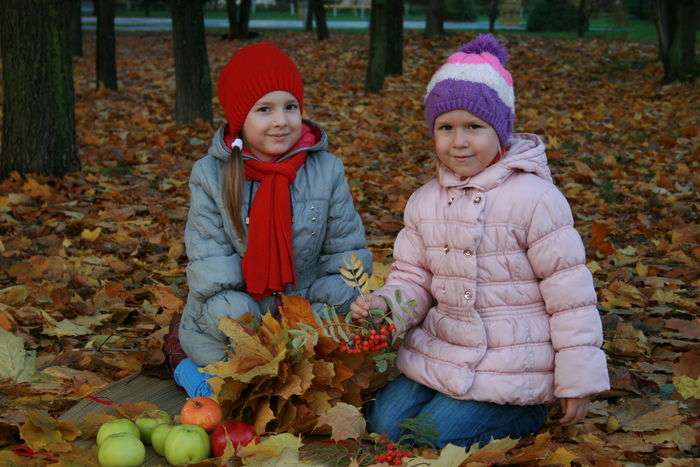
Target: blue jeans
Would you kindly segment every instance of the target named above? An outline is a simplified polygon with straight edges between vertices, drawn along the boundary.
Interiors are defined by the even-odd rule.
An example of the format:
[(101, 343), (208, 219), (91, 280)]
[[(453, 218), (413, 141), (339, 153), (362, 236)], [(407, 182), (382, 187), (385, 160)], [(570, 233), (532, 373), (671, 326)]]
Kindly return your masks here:
[(383, 434), (395, 442), (405, 434), (410, 433), (400, 426), (406, 418), (418, 418), (427, 422), (429, 427), (436, 431), (436, 437), (429, 441), (436, 447), (441, 448), (450, 443), (468, 448), (473, 444), (478, 443), (483, 446), (489, 442), (491, 438), (497, 439), (506, 437), (519, 438), (537, 432), (545, 423), (548, 413), (548, 405), (532, 405), (528, 406), (510, 405), (502, 405), (494, 403), (454, 399), (401, 375), (381, 389), (374, 400), (365, 405), (365, 413), (369, 431)]

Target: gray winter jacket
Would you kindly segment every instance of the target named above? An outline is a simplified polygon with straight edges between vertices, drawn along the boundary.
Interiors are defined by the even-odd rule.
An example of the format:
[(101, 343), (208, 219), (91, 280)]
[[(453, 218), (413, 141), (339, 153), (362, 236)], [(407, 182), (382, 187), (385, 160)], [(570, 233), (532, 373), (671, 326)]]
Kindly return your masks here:
[[(218, 321), (225, 316), (237, 317), (247, 313), (257, 316), (269, 310), (274, 302), (274, 297), (268, 297), (258, 302), (246, 293), (241, 267), (246, 239), (237, 238), (222, 197), (221, 178), (224, 162), (230, 158), (230, 150), (225, 145), (223, 128), (215, 133), (208, 154), (194, 163), (189, 182), (191, 201), (185, 232), (186, 249), (189, 260), (187, 271), (189, 295), (180, 326), (180, 339), (182, 347), (190, 358), (200, 366), (223, 359), (230, 342), (218, 328)], [(366, 248), (364, 227), (356, 210), (346, 181), (342, 162), (327, 151), (327, 136), (322, 129), (320, 141), (313, 147), (297, 149), (284, 156), (282, 160), (304, 150), (309, 153), (290, 190), (293, 210), (293, 241), (296, 284), (285, 289), (284, 294), (305, 296), (316, 310), (327, 304), (338, 307), (339, 312), (346, 312), (358, 293), (343, 282), (337, 270), (353, 252), (361, 259), (367, 272), (371, 272), (371, 254)], [(244, 220), (260, 183), (245, 181), (241, 216)], [(311, 121), (304, 122), (316, 127)]]

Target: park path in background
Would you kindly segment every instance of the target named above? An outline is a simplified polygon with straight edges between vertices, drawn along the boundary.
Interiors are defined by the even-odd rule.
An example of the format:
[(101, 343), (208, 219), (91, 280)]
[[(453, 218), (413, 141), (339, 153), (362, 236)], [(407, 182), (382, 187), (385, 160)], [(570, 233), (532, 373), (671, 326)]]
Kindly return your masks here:
[[(172, 26), (171, 18), (133, 17), (115, 17), (115, 27), (117, 31), (170, 31)], [(250, 19), (250, 29), (304, 29), (304, 20), (274, 20)], [(370, 23), (366, 20), (327, 20), (329, 29), (368, 29)], [(476, 22), (444, 22), (445, 30), (488, 30), (489, 25), (487, 21), (478, 21)], [(220, 28), (227, 29), (229, 24), (227, 19), (219, 18), (206, 18), (205, 23), (205, 28)], [(404, 29), (421, 30), (425, 27), (425, 20), (404, 20)], [(96, 26), (96, 16), (82, 16), (83, 27), (88, 30), (94, 30)], [(503, 25), (497, 22), (495, 27), (499, 30), (525, 30), (524, 25)]]

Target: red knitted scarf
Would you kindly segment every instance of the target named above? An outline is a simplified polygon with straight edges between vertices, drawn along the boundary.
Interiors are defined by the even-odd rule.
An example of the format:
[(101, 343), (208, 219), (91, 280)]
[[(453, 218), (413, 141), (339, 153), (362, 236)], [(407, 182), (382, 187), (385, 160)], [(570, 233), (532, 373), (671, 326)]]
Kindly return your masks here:
[[(295, 275), (292, 230), (292, 209), (290, 201), (290, 187), (294, 182), (297, 171), (304, 163), (308, 153), (304, 151), (280, 162), (267, 162), (251, 159), (244, 161), (246, 179), (261, 183), (250, 208), (247, 248), (243, 258), (242, 270), (248, 293), (258, 300), (275, 292), (283, 291), (286, 286), (295, 283)], [(309, 126), (304, 125), (304, 133), (293, 149), (310, 146), (317, 141), (317, 136)]]

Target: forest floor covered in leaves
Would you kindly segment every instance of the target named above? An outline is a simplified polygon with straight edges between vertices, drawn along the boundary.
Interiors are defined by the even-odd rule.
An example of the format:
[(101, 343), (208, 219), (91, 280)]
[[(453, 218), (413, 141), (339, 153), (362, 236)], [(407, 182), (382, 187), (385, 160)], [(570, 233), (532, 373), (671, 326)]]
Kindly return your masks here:
[[(700, 87), (692, 84), (661, 85), (662, 69), (654, 46), (596, 40), (549, 39), (505, 34), (516, 91), (517, 131), (537, 133), (544, 139), (554, 179), (571, 203), (577, 228), (584, 239), (599, 298), (612, 390), (595, 398), (586, 421), (566, 428), (556, 424), (556, 411), (541, 434), (515, 442), (495, 443), (469, 462), (516, 464), (697, 465), (700, 403), (700, 322), (698, 314), (700, 231), (697, 190), (700, 185)], [(19, 444), (24, 409), (43, 408), (56, 417), (84, 397), (125, 376), (140, 372), (165, 374), (161, 346), (171, 315), (182, 310), (187, 294), (183, 234), (188, 208), (188, 178), (192, 163), (204, 154), (215, 128), (206, 123), (178, 126), (173, 119), (175, 87), (171, 39), (168, 35), (118, 36), (117, 41), (119, 92), (95, 89), (94, 36), (86, 36), (85, 57), (75, 59), (76, 125), (83, 171), (59, 179), (14, 175), (0, 183), (0, 326), (22, 340), (0, 342), (0, 367), (9, 365), (8, 379), (0, 382), (0, 450), (0, 460), (16, 459), (10, 450)], [(381, 94), (366, 94), (363, 89), (368, 43), (367, 35), (335, 35), (324, 43), (305, 33), (273, 33), (265, 37), (279, 43), (299, 64), (305, 83), (305, 115), (323, 125), (329, 133), (331, 151), (343, 159), (351, 189), (377, 262), (390, 265), (392, 241), (402, 225), (402, 210), (410, 194), (434, 175), (434, 157), (423, 120), (422, 97), (431, 74), (453, 49), (474, 36), (465, 32), (429, 41), (416, 33), (407, 33), (403, 76), (389, 77)], [(209, 36), (208, 48), (213, 81), (233, 51), (243, 44)], [(215, 98), (216, 127), (224, 116)], [(24, 351), (36, 351), (36, 360)]]

